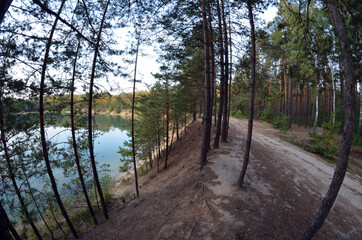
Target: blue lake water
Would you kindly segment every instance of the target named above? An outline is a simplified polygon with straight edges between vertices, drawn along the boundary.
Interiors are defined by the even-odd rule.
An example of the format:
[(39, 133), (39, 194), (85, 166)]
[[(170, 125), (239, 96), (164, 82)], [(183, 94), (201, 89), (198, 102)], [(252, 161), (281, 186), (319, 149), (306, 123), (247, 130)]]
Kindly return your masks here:
[[(119, 147), (123, 146), (124, 142), (130, 138), (126, 135), (129, 131), (130, 121), (116, 115), (95, 115), (95, 121), (96, 131), (98, 136), (94, 138), (94, 152), (98, 170), (100, 170), (100, 165), (106, 164), (110, 166), (107, 168), (108, 172), (100, 172), (100, 177), (108, 173), (113, 179), (120, 174), (119, 168), (121, 164), (119, 151)], [(69, 128), (62, 127), (60, 123), (55, 126), (48, 126), (46, 129), (47, 139), (53, 143), (57, 143), (59, 148), (69, 146), (68, 140), (71, 136), (71, 132)], [(59, 168), (53, 167), (53, 172), (59, 188), (65, 183), (69, 183), (72, 179), (79, 176), (75, 176), (65, 177), (63, 173), (63, 169)], [(32, 183), (33, 187), (40, 189), (44, 184), (43, 180), (39, 179), (33, 179)], [(66, 191), (61, 190), (64, 194)], [(90, 160), (89, 165), (90, 167)]]

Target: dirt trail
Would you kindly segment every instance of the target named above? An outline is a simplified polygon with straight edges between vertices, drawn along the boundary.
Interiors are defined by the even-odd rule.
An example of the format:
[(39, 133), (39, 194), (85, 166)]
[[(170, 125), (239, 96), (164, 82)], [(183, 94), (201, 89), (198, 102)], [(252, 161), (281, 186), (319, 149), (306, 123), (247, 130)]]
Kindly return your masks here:
[[(230, 118), (230, 135), (227, 143), (222, 143), (220, 148), (212, 151), (212, 163), (209, 167), (218, 177), (209, 182), (208, 186), (214, 194), (212, 201), (226, 212), (225, 216), (227, 220), (235, 225), (240, 230), (237, 234), (241, 239), (297, 239), (310, 223), (320, 204), (328, 188), (334, 172), (334, 167), (313, 154), (306, 152), (295, 146), (280, 140), (271, 137), (266, 132), (273, 132), (269, 124), (260, 122), (255, 124), (252, 141), (250, 162), (242, 191), (236, 191), (236, 182), (241, 167), (244, 144), (247, 127), (247, 120)], [(362, 186), (360, 177), (347, 173), (346, 177), (335, 204), (324, 225), (315, 239), (359, 239), (362, 235)]]
[[(141, 179), (141, 198), (122, 203), (120, 197), (127, 191), (133, 191), (133, 183), (126, 187), (121, 186), (110, 213), (111, 218), (83, 236), (84, 239), (197, 239), (297, 239), (308, 226), (316, 212), (329, 185), (334, 170), (332, 165), (325, 162), (314, 155), (306, 152), (292, 145), (277, 139), (274, 134), (276, 130), (266, 123), (256, 121), (254, 129), (250, 161), (245, 180), (243, 190), (237, 190), (236, 183), (241, 166), (247, 125), (247, 120), (230, 118), (230, 125), (228, 142), (220, 144), (220, 148), (211, 150), (209, 154), (209, 162), (203, 172), (199, 171), (199, 162), (202, 127), (200, 122), (193, 123), (187, 133), (173, 147), (169, 160), (169, 169), (158, 174), (155, 168)], [(362, 234), (362, 179), (355, 175), (347, 174), (338, 198), (324, 225), (314, 239), (359, 239)]]

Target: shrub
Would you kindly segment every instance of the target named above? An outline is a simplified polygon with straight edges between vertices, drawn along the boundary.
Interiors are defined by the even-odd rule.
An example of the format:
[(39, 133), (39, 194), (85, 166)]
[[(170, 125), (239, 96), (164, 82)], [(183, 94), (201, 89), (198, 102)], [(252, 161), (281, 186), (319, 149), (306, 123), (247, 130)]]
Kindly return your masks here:
[(274, 117), (274, 110), (270, 107), (268, 107), (262, 111), (261, 114), (261, 119), (268, 122), (272, 122), (272, 121)]
[(113, 181), (110, 175), (108, 174), (106, 175), (105, 175), (100, 179), (100, 183), (103, 191), (104, 198), (106, 203), (110, 203), (110, 201), (112, 197), (112, 188), (114, 187), (113, 185)]
[(248, 117), (248, 114), (244, 111), (246, 110), (241, 109), (237, 110), (235, 109), (231, 111), (231, 116), (238, 118), (247, 117)]
[(316, 133), (315, 131), (310, 133), (309, 134), (311, 138), (307, 143), (305, 147), (305, 149), (312, 152), (320, 155), (327, 158), (330, 158), (334, 156), (338, 153), (338, 147), (335, 143), (335, 135), (340, 127), (340, 123), (338, 122), (333, 123), (332, 121), (328, 122), (324, 122), (322, 125), (323, 129), (323, 133), (321, 134)]
[(288, 130), (290, 127), (290, 118), (287, 116), (283, 114), (279, 116), (272, 120), (272, 122), (273, 126), (279, 129), (284, 132)]
[(357, 146), (362, 147), (362, 125), (361, 125), (357, 127), (357, 130), (355, 134), (354, 133), (353, 146)]

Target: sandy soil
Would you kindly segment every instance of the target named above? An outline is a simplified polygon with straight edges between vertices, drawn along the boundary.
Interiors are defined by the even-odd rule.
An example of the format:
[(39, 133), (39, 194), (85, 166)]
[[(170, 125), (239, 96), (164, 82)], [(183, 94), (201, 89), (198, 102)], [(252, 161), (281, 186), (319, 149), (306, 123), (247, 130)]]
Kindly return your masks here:
[[(275, 137), (276, 130), (265, 122), (255, 122), (250, 162), (242, 191), (237, 189), (236, 182), (241, 167), (247, 124), (247, 120), (243, 120), (231, 118), (228, 141), (220, 144), (220, 148), (210, 150), (209, 162), (203, 172), (199, 172), (199, 162), (202, 126), (199, 122), (193, 123), (187, 133), (174, 145), (169, 160), (169, 168), (158, 173), (155, 168), (141, 179), (140, 199), (128, 198), (124, 204), (120, 197), (133, 194), (133, 182), (126, 186), (120, 185), (110, 211), (110, 219), (83, 235), (83, 239), (297, 239), (309, 225), (318, 208), (329, 185), (333, 172), (333, 166), (317, 157)], [(362, 177), (348, 173), (335, 204), (325, 223), (314, 239), (359, 239), (362, 234)]]

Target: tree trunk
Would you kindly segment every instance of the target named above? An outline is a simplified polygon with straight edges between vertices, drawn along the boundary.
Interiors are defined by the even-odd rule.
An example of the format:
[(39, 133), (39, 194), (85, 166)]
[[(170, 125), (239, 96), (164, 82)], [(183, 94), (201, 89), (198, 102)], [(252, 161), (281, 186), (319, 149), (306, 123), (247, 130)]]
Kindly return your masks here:
[(95, 70), (96, 66), (100, 40), (104, 22), (109, 3), (110, 0), (108, 0), (105, 7), (99, 29), (95, 47), (93, 59), (93, 63), (91, 72), (90, 85), (89, 93), (88, 108), (88, 140), (90, 156), (90, 159), (92, 167), (94, 179), (103, 210), (103, 214), (107, 220), (109, 218), (103, 194), (99, 180), (96, 164), (95, 160), (93, 142), (92, 116), (92, 109), (93, 111), (92, 104), (93, 90), (94, 84)]
[(339, 66), (340, 82), (340, 98), (342, 104), (344, 97), (344, 76), (343, 61), (340, 56), (339, 61)]
[(12, 225), (4, 208), (3, 207), (1, 200), (0, 203), (0, 239), (8, 240), (12, 240), (13, 238), (16, 240), (21, 240), (21, 239), (15, 228)]
[(340, 15), (334, 0), (324, 0), (331, 14), (334, 24), (341, 46), (341, 53), (345, 69), (346, 89), (345, 118), (342, 142), (334, 175), (327, 193), (313, 221), (307, 230), (302, 236), (301, 239), (311, 239), (317, 232), (324, 222), (324, 221), (333, 205), (343, 181), (346, 171), (351, 147), (353, 140), (353, 133), (354, 127), (356, 107), (354, 85), (355, 81), (353, 69), (353, 61), (352, 54), (350, 49), (347, 35), (343, 21)]
[(65, 235), (65, 233), (63, 229), (57, 219), (55, 215), (53, 207), (52, 207), (51, 203), (48, 202), (50, 212), (51, 212), (52, 217), (55, 222), (57, 226), (60, 230), (62, 233), (64, 237)]
[(229, 75), (228, 74), (229, 70), (228, 57), (228, 40), (227, 27), (225, 13), (224, 5), (224, 1), (222, 0), (221, 0), (222, 20), (223, 24), (224, 44), (224, 49), (225, 59), (224, 57), (225, 62), (223, 67), (225, 68), (224, 81), (224, 88), (225, 86), (224, 94), (224, 98), (223, 105), (224, 103), (223, 112), (223, 119), (221, 133), (221, 141), (225, 143), (228, 135), (228, 123), (227, 118), (229, 106), (228, 99), (228, 79)]
[(169, 101), (168, 84), (168, 80), (166, 76), (165, 89), (165, 106), (166, 124), (166, 146), (165, 161), (164, 170), (168, 169), (167, 168), (168, 157), (169, 149)]
[(238, 180), (238, 186), (241, 190), (242, 187), (247, 168), (249, 160), (250, 151), (252, 136), (253, 125), (254, 107), (254, 96), (255, 80), (256, 74), (255, 43), (255, 32), (253, 16), (251, 0), (247, 1), (248, 8), (250, 25), (251, 29), (251, 41), (252, 45), (251, 50), (251, 74), (250, 91), (249, 110), (248, 129), (245, 147), (245, 150), (243, 158), (243, 165)]
[(4, 114), (3, 105), (3, 99), (2, 95), (4, 91), (0, 90), (0, 121), (1, 141), (3, 146), (2, 149), (4, 153), (4, 157), (6, 162), (8, 175), (12, 183), (17, 197), (27, 220), (31, 226), (37, 238), (41, 240), (42, 238), (34, 222), (31, 217), (20, 191), (20, 189), (16, 181), (15, 175), (11, 161), (10, 155), (8, 149), (7, 142), (4, 130), (4, 119), (3, 112)]
[(284, 114), (288, 115), (287, 106), (288, 100), (287, 83), (287, 77), (286, 68), (283, 57), (282, 59), (282, 63), (284, 79), (284, 100), (285, 98), (284, 103)]
[(224, 93), (225, 89), (224, 82), (225, 82), (224, 77), (224, 67), (223, 69), (224, 61), (223, 38), (222, 33), (222, 29), (221, 12), (220, 7), (219, 0), (217, 0), (217, 6), (218, 22), (219, 28), (218, 32), (219, 32), (220, 62), (220, 94), (219, 103), (218, 116), (216, 128), (216, 132), (214, 140), (214, 148), (218, 148), (219, 146), (220, 136), (221, 132), (222, 116), (224, 104)]
[[(299, 101), (297, 113), (298, 115), (298, 124), (299, 128), (301, 126), (302, 112), (302, 88), (300, 84), (299, 86)], [(296, 102), (298, 99), (298, 93), (297, 95)]]
[[(359, 87), (360, 92), (359, 93), (360, 97), (359, 101), (360, 105), (360, 115), (359, 122), (359, 126), (362, 126), (362, 84), (361, 82), (359, 86), (360, 88)], [(359, 134), (361, 134), (360, 131)]]
[(176, 139), (179, 140), (179, 124), (177, 116), (176, 119)]
[(78, 40), (78, 44), (73, 64), (73, 73), (71, 83), (70, 104), (70, 116), (71, 124), (72, 142), (75, 160), (77, 168), (79, 178), (83, 193), (90, 213), (92, 218), (95, 225), (98, 223), (89, 198), (84, 180), (84, 179), (80, 163), (77, 146), (75, 129), (74, 112), (74, 96), (75, 84), (74, 86), (75, 80), (75, 79), (77, 59), (80, 47), (80, 40)]
[(316, 96), (315, 111), (315, 118), (314, 122), (313, 129), (312, 131), (314, 132), (316, 130), (318, 118), (319, 112), (319, 101), (318, 94), (319, 96), (318, 90), (317, 88)]
[(156, 163), (157, 165), (157, 172), (159, 172), (159, 161), (161, 157), (160, 141), (160, 131), (158, 128), (157, 135), (157, 141), (158, 155)]
[(309, 109), (309, 83), (307, 83), (306, 90), (306, 97), (305, 112), (305, 121), (304, 125), (306, 129), (308, 127), (308, 123)]
[(228, 102), (229, 104), (227, 120), (227, 137), (228, 135), (229, 125), (231, 106), (231, 100), (232, 76), (232, 65), (233, 67), (232, 60), (232, 46), (231, 29), (231, 14), (229, 14), (229, 44), (230, 52), (229, 54), (230, 58), (229, 67), (229, 92), (228, 96), (229, 98)]
[(208, 23), (210, 39), (210, 44), (209, 46), (210, 50), (210, 54), (211, 74), (211, 78), (210, 97), (210, 112), (209, 123), (208, 128), (209, 126), (208, 145), (208, 150), (210, 149), (211, 133), (213, 109), (214, 95), (216, 76), (215, 58), (214, 43), (214, 32), (212, 26), (212, 18), (209, 1), (207, 5), (208, 15)]
[[(41, 139), (42, 149), (43, 156), (54, 194), (54, 195), (59, 206), (60, 210), (68, 225), (73, 235), (77, 239), (79, 237), (66, 211), (57, 188), (56, 182), (52, 170), (48, 153), (46, 138), (45, 134), (44, 115), (44, 98), (45, 78), (50, 48), (55, 30), (58, 21), (58, 17), (55, 18), (47, 43), (42, 68), (40, 85), (39, 94), (39, 123)], [(58, 11), (58, 15), (60, 14), (64, 5), (65, 0), (63, 0), (60, 7)]]
[[(210, 138), (207, 137), (210, 136), (209, 128), (211, 114), (210, 113), (210, 83), (211, 79), (210, 72), (210, 60), (209, 33), (206, 12), (206, 5), (205, 0), (202, 0), (202, 8), (203, 24), (204, 46), (204, 66), (205, 70), (204, 77), (205, 78), (204, 83), (205, 93), (204, 114), (204, 118), (203, 135), (202, 140), (200, 166), (200, 170), (202, 170), (204, 165), (207, 161), (207, 154)], [(185, 128), (186, 130), (186, 125)]]
[[(137, 171), (136, 156), (135, 145), (134, 126), (134, 120), (135, 100), (135, 93), (137, 70), (138, 56), (140, 40), (140, 37), (136, 30), (137, 39), (138, 37), (137, 42), (136, 55), (134, 71), (133, 85), (132, 100), (132, 107), (131, 126), (131, 131), (132, 151), (132, 155), (134, 170), (135, 184), (136, 194), (138, 198), (139, 196), (138, 180)], [(167, 161), (167, 151), (166, 153), (166, 160), (165, 167), (166, 169)]]
[(51, 239), (55, 239), (54, 236), (53, 232), (50, 228), (45, 219), (38, 204), (36, 199), (34, 195), (25, 169), (26, 169), (23, 163), (23, 161), (21, 161), (21, 169), (23, 173), (23, 175), (25, 179), (25, 181), (28, 187), (29, 193), (34, 204), (38, 212), (38, 213), (42, 220), (44, 224), (48, 230), (51, 236)]
[(323, 107), (322, 118), (322, 122), (323, 124), (326, 120), (327, 104), (327, 98), (326, 83), (324, 83), (323, 96)]
[(148, 152), (149, 158), (149, 162), (151, 170), (153, 168), (152, 159), (152, 155), (151, 151)]

